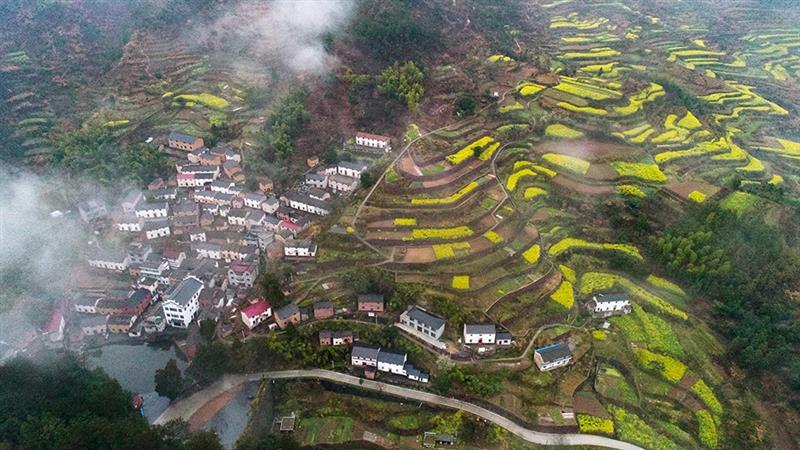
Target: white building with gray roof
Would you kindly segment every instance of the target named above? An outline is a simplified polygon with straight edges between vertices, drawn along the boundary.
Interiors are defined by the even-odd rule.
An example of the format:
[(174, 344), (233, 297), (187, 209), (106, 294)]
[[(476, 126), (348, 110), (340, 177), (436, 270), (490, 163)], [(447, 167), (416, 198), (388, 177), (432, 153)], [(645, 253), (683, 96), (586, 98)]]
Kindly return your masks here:
[(404, 329), (425, 339), (432, 338), (438, 341), (444, 333), (446, 321), (443, 319), (430, 313), (421, 307), (413, 306), (401, 314), (399, 323), (405, 326)]
[(164, 301), (162, 307), (167, 322), (170, 326), (182, 328), (187, 328), (193, 319), (199, 308), (199, 297), (204, 287), (204, 283), (198, 278), (194, 276), (188, 276), (167, 293)]

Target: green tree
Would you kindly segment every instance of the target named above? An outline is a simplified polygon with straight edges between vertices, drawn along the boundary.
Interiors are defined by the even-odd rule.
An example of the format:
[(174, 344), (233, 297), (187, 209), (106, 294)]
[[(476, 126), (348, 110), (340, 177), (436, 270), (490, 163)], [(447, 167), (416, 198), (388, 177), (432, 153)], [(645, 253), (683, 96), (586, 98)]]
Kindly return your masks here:
[(424, 93), (424, 88), (422, 84), (424, 77), (423, 71), (417, 65), (414, 61), (408, 61), (402, 64), (395, 62), (392, 66), (388, 67), (381, 73), (378, 86), (379, 92), (384, 95), (396, 99), (405, 103), (409, 109), (414, 110), (418, 109), (420, 101)]
[(285, 294), (284, 296), (280, 280), (276, 274), (272, 272), (262, 272), (262, 274), (259, 278), (258, 283), (263, 296), (274, 306), (282, 306), (285, 301)]
[(156, 392), (160, 395), (167, 397), (171, 400), (175, 400), (182, 391), (183, 387), (183, 381), (181, 372), (175, 359), (170, 359), (167, 363), (164, 368), (157, 370), (154, 376)]
[(224, 448), (220, 442), (216, 432), (208, 430), (201, 430), (193, 433), (192, 434), (185, 444), (186, 450), (224, 450)]
[(220, 342), (216, 341), (209, 344), (201, 344), (198, 348), (197, 352), (187, 372), (194, 378), (203, 383), (207, 383), (215, 380), (224, 374), (228, 367), (229, 357), (227, 346)]
[(210, 319), (204, 319), (199, 322), (199, 331), (200, 335), (205, 343), (210, 343), (215, 339), (216, 335), (216, 330), (217, 324), (216, 320), (208, 318)]
[(458, 117), (466, 116), (474, 114), (475, 110), (477, 106), (477, 102), (474, 95), (468, 93), (464, 93), (459, 95), (455, 102), (455, 107), (454, 114)]
[(366, 171), (361, 174), (360, 179), (361, 186), (365, 188), (370, 188), (374, 183), (373, 177), (371, 173)]

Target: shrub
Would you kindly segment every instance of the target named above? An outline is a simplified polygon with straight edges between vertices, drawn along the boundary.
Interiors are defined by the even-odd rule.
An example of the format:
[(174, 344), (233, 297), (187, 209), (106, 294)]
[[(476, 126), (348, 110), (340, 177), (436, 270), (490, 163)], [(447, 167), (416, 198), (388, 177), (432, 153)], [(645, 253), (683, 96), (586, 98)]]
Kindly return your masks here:
[(584, 414), (578, 414), (577, 419), (581, 433), (596, 433), (608, 435), (613, 435), (614, 431), (614, 424), (612, 420)]
[(585, 175), (588, 171), (590, 166), (590, 162), (578, 158), (566, 155), (548, 153), (543, 155), (543, 159), (550, 163), (580, 175)]
[(704, 193), (695, 190), (688, 194), (688, 199), (689, 199), (697, 203), (702, 203), (706, 200), (706, 196)]
[(722, 415), (723, 411), (723, 407), (709, 386), (701, 379), (692, 386), (691, 391), (700, 398), (707, 407), (716, 415)]
[(698, 435), (701, 442), (706, 446), (712, 449), (716, 448), (718, 444), (718, 438), (716, 426), (713, 418), (709, 412), (705, 410), (700, 410), (695, 413), (698, 421)]
[(416, 229), (412, 230), (412, 239), (458, 239), (471, 236), (475, 233), (467, 226), (458, 226), (460, 227), (448, 228), (430, 228)]
[(523, 253), (523, 256), (526, 261), (532, 264), (536, 264), (540, 258), (541, 248), (539, 244), (535, 244)]
[(604, 330), (593, 330), (591, 333), (592, 337), (597, 340), (603, 341), (607, 339), (608, 335)]
[(470, 277), (467, 275), (460, 275), (456, 276), (453, 276), (451, 284), (453, 288), (458, 289), (464, 290), (469, 289), (470, 285)]
[(635, 186), (631, 185), (618, 185), (615, 189), (617, 193), (623, 195), (641, 198), (646, 198), (646, 193), (639, 188)]
[(682, 379), (686, 372), (686, 366), (681, 361), (665, 355), (658, 354), (642, 348), (635, 348), (633, 351), (639, 364), (646, 369), (657, 371), (667, 380), (673, 383), (677, 383)]
[(549, 297), (556, 302), (561, 305), (568, 310), (572, 308), (574, 304), (574, 293), (572, 283), (566, 280), (561, 282), (561, 283), (554, 293)]

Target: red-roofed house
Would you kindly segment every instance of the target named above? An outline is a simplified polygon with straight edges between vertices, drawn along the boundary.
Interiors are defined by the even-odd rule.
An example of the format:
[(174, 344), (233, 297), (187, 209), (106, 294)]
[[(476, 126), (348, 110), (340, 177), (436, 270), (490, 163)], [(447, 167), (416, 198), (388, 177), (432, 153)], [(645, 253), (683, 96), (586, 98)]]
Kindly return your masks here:
[(356, 134), (356, 145), (372, 148), (381, 149), (387, 152), (391, 150), (391, 138), (386, 136), (372, 134), (359, 131)]
[(264, 299), (260, 299), (253, 303), (241, 309), (241, 314), (242, 322), (251, 330), (267, 319), (272, 315), (272, 309), (268, 302)]
[(49, 318), (42, 331), (48, 336), (51, 342), (58, 342), (62, 340), (64, 336), (63, 334), (65, 326), (65, 320), (64, 316), (65, 310), (65, 306), (63, 302), (59, 302), (53, 310)]
[(252, 287), (253, 286), (258, 275), (258, 264), (255, 262), (233, 261), (228, 271), (228, 280), (231, 285), (238, 286)]

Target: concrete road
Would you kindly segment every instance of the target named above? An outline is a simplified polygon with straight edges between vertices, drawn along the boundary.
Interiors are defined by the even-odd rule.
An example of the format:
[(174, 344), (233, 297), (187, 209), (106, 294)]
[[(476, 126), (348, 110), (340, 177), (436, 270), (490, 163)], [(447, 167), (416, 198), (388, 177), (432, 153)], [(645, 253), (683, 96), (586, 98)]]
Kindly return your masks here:
[(377, 381), (369, 380), (337, 372), (321, 369), (264, 372), (248, 375), (229, 375), (206, 389), (174, 403), (156, 420), (154, 424), (162, 424), (176, 418), (187, 419), (206, 403), (223, 392), (245, 382), (272, 379), (319, 379), (375, 391), (394, 396), (427, 403), (433, 405), (465, 411), (495, 424), (531, 443), (542, 445), (579, 445), (603, 447), (624, 450), (643, 450), (638, 446), (606, 437), (584, 434), (566, 434), (546, 433), (528, 429), (503, 416), (474, 404), (451, 398)]

